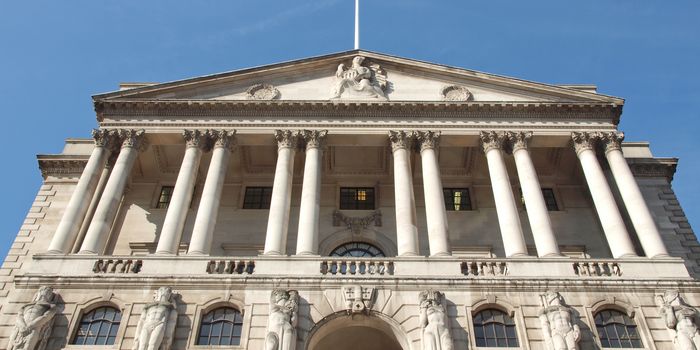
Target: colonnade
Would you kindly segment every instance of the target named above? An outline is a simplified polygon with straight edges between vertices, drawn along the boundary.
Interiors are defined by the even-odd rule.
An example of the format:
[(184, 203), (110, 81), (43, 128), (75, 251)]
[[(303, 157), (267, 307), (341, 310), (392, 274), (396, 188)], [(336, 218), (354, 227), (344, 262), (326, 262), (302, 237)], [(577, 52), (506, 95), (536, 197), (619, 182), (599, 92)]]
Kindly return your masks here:
[[(79, 235), (81, 225), (88, 227), (79, 250), (79, 254), (103, 254), (130, 173), (138, 154), (147, 146), (144, 130), (94, 130), (95, 146), (49, 246), (49, 253), (68, 254)], [(618, 258), (637, 255), (596, 154), (596, 146), (602, 146), (615, 181), (646, 255), (650, 257), (662, 257), (668, 254), (645, 201), (621, 151), (622, 133), (573, 132), (572, 143), (578, 157), (613, 257)], [(480, 132), (480, 143), (486, 157), (501, 235), (507, 258), (528, 255), (514, 193), (505, 163), (505, 152), (513, 154), (538, 257), (561, 256), (529, 148), (532, 132), (489, 132)], [(187, 254), (192, 255), (209, 255), (229, 159), (236, 145), (235, 130), (185, 130), (183, 134), (186, 150), (156, 248), (156, 254), (177, 255), (203, 152), (213, 151)], [(420, 150), (430, 256), (451, 256), (449, 232), (438, 159), (440, 133), (431, 131), (390, 131), (388, 137), (392, 149), (395, 198), (397, 251), (399, 256), (419, 256), (417, 220), (411, 165), (411, 151)], [(299, 148), (306, 151), (300, 210), (296, 255), (318, 255), (322, 160), (327, 132), (323, 130), (276, 130), (274, 136), (279, 146), (264, 248), (264, 255), (286, 255), (287, 237), (290, 214), (294, 155)], [(100, 194), (98, 184), (108, 158), (118, 152), (118, 156)], [(92, 215), (88, 214), (91, 200), (97, 203)]]

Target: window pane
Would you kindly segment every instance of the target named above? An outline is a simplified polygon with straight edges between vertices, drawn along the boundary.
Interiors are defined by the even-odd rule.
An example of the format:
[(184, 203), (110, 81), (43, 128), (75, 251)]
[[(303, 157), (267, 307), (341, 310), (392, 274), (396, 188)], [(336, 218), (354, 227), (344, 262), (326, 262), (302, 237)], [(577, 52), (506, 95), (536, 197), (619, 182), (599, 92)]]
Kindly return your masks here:
[(385, 255), (380, 249), (375, 246), (371, 245), (367, 243), (359, 242), (351, 242), (342, 245), (334, 249), (330, 254), (330, 256), (359, 257), (384, 257)]
[(471, 201), (469, 194), (469, 190), (466, 188), (443, 188), (443, 193), (445, 201), (445, 206), (447, 211), (461, 211), (472, 210)]
[(101, 307), (84, 314), (80, 322), (80, 326), (70, 344), (83, 345), (106, 345), (113, 344), (119, 327), (119, 322), (121, 315), (119, 310), (111, 307)]
[(272, 187), (246, 187), (246, 192), (245, 190), (243, 209), (269, 209), (271, 200)]
[(508, 315), (499, 310), (493, 309), (488, 309), (480, 312), (474, 315), (474, 333), (477, 346), (500, 347), (518, 347), (517, 335), (514, 322)]
[(220, 308), (211, 311), (203, 316), (200, 326), (199, 333), (197, 340), (197, 345), (238, 345), (240, 342), (240, 335), (242, 327), (242, 318), (238, 310), (231, 308)]
[(169, 205), (172, 195), (174, 188), (173, 186), (162, 186), (161, 189), (158, 202), (156, 207), (159, 208), (163, 209), (167, 209)]
[(557, 202), (554, 193), (553, 189), (549, 188), (543, 188), (542, 191), (545, 202), (548, 210), (551, 211), (557, 211), (559, 210)]
[(340, 209), (345, 210), (375, 210), (375, 197), (374, 188), (368, 187), (366, 188), (340, 188)]
[(635, 322), (625, 314), (616, 310), (603, 310), (595, 315), (594, 317), (599, 338), (603, 347), (614, 348), (638, 348), (643, 347), (637, 331)]

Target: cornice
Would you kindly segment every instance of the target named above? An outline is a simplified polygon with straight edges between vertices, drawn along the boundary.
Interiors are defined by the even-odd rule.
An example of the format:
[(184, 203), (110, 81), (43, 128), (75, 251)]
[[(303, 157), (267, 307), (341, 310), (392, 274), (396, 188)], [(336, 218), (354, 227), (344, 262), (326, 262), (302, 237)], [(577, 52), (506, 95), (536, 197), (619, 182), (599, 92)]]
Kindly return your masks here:
[(669, 183), (672, 182), (677, 167), (678, 159), (676, 158), (627, 158), (627, 161), (634, 176), (639, 178), (660, 177), (666, 178)]
[(79, 177), (82, 173), (86, 165), (90, 155), (38, 155), (37, 157), (39, 168), (44, 179), (46, 180), (48, 176), (55, 177)]

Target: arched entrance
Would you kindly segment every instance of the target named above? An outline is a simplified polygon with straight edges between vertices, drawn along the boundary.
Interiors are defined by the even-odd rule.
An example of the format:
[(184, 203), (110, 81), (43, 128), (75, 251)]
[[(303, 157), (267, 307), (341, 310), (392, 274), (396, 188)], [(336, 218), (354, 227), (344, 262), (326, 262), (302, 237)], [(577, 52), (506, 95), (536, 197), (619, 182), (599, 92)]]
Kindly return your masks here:
[(354, 350), (358, 349), (367, 350), (410, 350), (407, 339), (405, 334), (394, 320), (382, 314), (373, 312), (369, 315), (360, 314), (350, 315), (344, 312), (339, 312), (328, 316), (316, 324), (309, 335), (305, 350)]

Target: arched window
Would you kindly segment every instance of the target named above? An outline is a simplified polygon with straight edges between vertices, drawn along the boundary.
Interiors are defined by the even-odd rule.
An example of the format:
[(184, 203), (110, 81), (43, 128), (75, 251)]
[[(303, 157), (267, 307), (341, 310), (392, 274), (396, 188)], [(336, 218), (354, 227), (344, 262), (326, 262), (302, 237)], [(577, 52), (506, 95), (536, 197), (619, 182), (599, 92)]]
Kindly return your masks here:
[(114, 345), (121, 318), (121, 313), (118, 309), (108, 306), (103, 306), (95, 309), (83, 315), (76, 333), (71, 344), (80, 345)]
[(377, 247), (373, 245), (367, 243), (361, 242), (350, 242), (341, 245), (334, 249), (330, 254), (330, 256), (355, 257), (385, 257), (385, 254)]
[(222, 307), (213, 310), (205, 314), (202, 318), (200, 326), (196, 345), (240, 345), (242, 328), (242, 315), (238, 310), (228, 307)]
[(495, 309), (486, 309), (476, 314), (473, 319), (473, 322), (476, 345), (480, 347), (519, 347), (515, 324), (512, 318), (502, 311)]
[(607, 348), (643, 348), (642, 343), (636, 325), (632, 319), (624, 313), (616, 310), (607, 309), (599, 312), (595, 315), (595, 323), (602, 347)]

